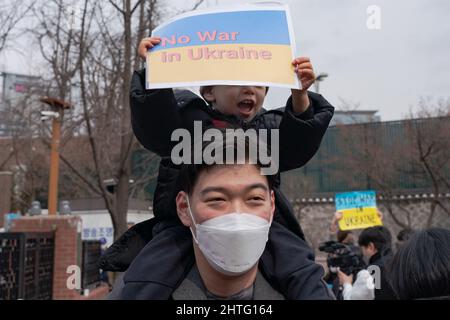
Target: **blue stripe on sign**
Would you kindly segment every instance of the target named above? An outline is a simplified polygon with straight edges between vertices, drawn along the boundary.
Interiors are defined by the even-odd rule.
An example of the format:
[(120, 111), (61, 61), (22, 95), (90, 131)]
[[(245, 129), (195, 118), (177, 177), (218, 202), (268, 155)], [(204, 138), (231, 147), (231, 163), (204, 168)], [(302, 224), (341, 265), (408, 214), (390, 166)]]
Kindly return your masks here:
[(356, 191), (356, 192), (341, 193), (337, 194), (335, 198), (336, 204), (336, 210), (342, 210), (355, 208), (366, 207), (376, 207), (376, 196), (374, 191), (359, 191), (361, 192)]
[[(288, 28), (285, 11), (273, 10), (271, 11), (247, 11), (212, 13), (184, 18), (173, 22), (163, 27), (155, 32), (154, 36), (165, 37), (173, 41), (173, 35), (177, 40), (182, 36), (189, 36), (189, 42), (172, 44), (166, 41), (164, 46), (161, 44), (157, 45), (152, 51), (162, 50), (171, 48), (212, 44), (217, 44), (232, 43), (239, 44), (243, 43), (250, 44), (277, 44), (288, 45), (290, 44)], [(227, 32), (230, 37), (230, 41), (221, 41), (217, 39), (221, 32)], [(231, 40), (232, 32), (240, 32), (236, 36), (236, 40)], [(201, 41), (198, 32), (204, 37), (205, 41)], [(180, 42), (185, 42), (188, 38), (182, 37)], [(212, 40), (214, 30), (217, 36)], [(209, 37), (206, 33), (209, 32)]]

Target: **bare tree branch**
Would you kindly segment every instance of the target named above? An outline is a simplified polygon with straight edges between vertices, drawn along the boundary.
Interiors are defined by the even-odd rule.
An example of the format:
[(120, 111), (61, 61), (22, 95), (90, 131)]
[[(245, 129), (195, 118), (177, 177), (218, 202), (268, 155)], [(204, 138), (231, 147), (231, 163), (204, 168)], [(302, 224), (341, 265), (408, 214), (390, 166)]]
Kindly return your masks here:
[(123, 10), (115, 4), (112, 0), (108, 0), (111, 5), (113, 5), (113, 7), (123, 15), (125, 15), (125, 14), (124, 10)]
[(191, 11), (196, 10), (200, 5), (204, 3), (204, 0), (197, 0), (197, 2), (192, 6)]
[(72, 165), (68, 159), (66, 159), (64, 155), (60, 154), (60, 158), (65, 165), (81, 180), (96, 194), (100, 195), (102, 194), (98, 187), (97, 187), (87, 180), (83, 174), (82, 174)]
[(33, 2), (27, 5), (25, 1), (14, 1), (14, 3), (7, 1), (0, 1), (0, 52), (2, 52), (5, 48), (9, 39), (12, 37), (12, 33), (22, 19), (25, 18), (33, 6)]
[(142, 0), (138, 0), (137, 2), (131, 10), (130, 14), (133, 15), (138, 6), (142, 3), (140, 2), (144, 2)]

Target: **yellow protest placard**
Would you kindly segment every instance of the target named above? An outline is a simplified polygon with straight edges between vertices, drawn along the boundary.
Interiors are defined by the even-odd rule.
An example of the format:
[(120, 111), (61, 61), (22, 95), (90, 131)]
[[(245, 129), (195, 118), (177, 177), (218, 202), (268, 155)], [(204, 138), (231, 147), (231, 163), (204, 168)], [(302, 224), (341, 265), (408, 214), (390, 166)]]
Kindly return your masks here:
[(341, 210), (343, 214), (343, 218), (339, 220), (339, 226), (340, 230), (362, 229), (374, 226), (379, 226), (383, 224), (377, 212), (377, 208), (367, 208), (369, 207), (360, 209), (358, 208), (353, 209)]
[(342, 213), (343, 217), (339, 221), (339, 226), (340, 230), (345, 230), (362, 229), (374, 226), (379, 226), (383, 224), (376, 208), (376, 199), (374, 191), (357, 191), (355, 192), (351, 192), (336, 194), (336, 210)]

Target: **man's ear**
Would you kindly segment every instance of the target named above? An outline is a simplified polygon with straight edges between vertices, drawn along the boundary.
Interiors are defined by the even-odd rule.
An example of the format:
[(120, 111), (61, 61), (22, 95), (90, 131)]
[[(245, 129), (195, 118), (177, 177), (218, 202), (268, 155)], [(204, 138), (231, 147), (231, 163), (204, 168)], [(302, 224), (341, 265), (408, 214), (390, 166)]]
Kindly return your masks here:
[(369, 242), (367, 246), (367, 247), (373, 254), (377, 253), (377, 250), (373, 242)]
[(270, 192), (271, 209), (271, 214), (272, 220), (272, 222), (274, 217), (275, 211), (275, 197), (274, 192), (272, 189)]
[(189, 227), (193, 224), (190, 217), (188, 204), (187, 199), (188, 196), (186, 192), (182, 191), (181, 191), (177, 194), (176, 199), (176, 204), (178, 217), (185, 226)]
[(202, 95), (205, 100), (209, 103), (211, 103), (215, 102), (215, 96), (213, 92), (213, 86), (205, 86), (202, 92)]

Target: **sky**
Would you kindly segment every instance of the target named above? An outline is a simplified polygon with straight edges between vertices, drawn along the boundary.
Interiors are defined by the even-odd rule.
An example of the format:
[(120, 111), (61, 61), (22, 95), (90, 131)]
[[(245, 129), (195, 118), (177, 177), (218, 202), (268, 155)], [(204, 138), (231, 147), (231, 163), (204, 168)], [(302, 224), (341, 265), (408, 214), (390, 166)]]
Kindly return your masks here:
[[(320, 93), (332, 104), (339, 109), (345, 106), (359, 110), (378, 110), (383, 121), (397, 120), (405, 117), (413, 107), (417, 105), (421, 97), (431, 97), (435, 99), (450, 99), (450, 20), (447, 16), (450, 12), (450, 1), (446, 0), (339, 0), (285, 0), (290, 7), (294, 28), (297, 55), (310, 57), (316, 73), (325, 73), (329, 75), (320, 85)], [(35, 56), (39, 50), (20, 49), (22, 54), (12, 51), (4, 53), (0, 56), (0, 71), (28, 73), (33, 69), (33, 62), (39, 59)], [(266, 109), (283, 106), (289, 94), (289, 89), (271, 88), (265, 103)], [(367, 21), (370, 17), (366, 8), (374, 4), (380, 8), (380, 30), (370, 30), (367, 26)], [(214, 5), (241, 4), (243, 0), (208, 0), (202, 7), (213, 7)], [(183, 0), (170, 0), (174, 7), (185, 8), (195, 1)]]

